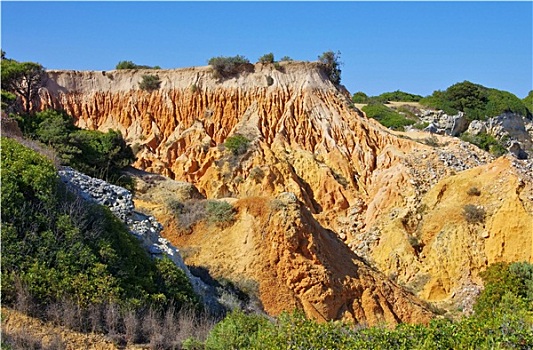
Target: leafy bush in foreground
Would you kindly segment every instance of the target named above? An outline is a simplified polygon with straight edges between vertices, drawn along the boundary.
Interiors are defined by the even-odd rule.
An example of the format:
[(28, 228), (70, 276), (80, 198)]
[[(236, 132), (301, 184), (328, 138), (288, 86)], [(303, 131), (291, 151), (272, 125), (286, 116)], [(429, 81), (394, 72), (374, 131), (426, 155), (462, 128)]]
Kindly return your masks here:
[(245, 314), (237, 310), (230, 314), (211, 331), (202, 349), (366, 349), (531, 349), (533, 345), (533, 320), (530, 315), (533, 310), (533, 265), (528, 263), (500, 264), (491, 265), (482, 276), (485, 282), (485, 289), (479, 297), (475, 307), (476, 314), (454, 322), (447, 319), (435, 319), (426, 326), (422, 325), (400, 324), (394, 329), (379, 327), (355, 328), (347, 324), (338, 322), (318, 323), (308, 319), (301, 312), (283, 313), (273, 322), (262, 316)]
[(126, 305), (150, 304), (165, 308), (173, 302), (176, 306), (199, 303), (183, 271), (163, 260), (155, 263), (142, 248), (138, 240), (128, 233), (127, 228), (107, 208), (85, 202), (68, 191), (59, 180), (54, 166), (44, 157), (10, 139), (1, 138), (2, 190), (1, 194), (2, 210), (1, 216), (2, 234), (2, 301), (8, 305), (15, 303), (18, 297), (16, 287), (17, 283), (24, 286), (32, 300), (44, 310), (48, 304), (65, 299), (72, 299), (81, 307), (108, 302), (114, 302)]
[(106, 133), (94, 130), (82, 130), (74, 125), (74, 119), (64, 112), (47, 110), (36, 114), (17, 117), (19, 125), (26, 136), (36, 139), (52, 147), (58, 153), (60, 164), (70, 166), (83, 173), (126, 187), (131, 190), (133, 186), (131, 179), (123, 175), (121, 171), (135, 160), (132, 149), (126, 143), (119, 131), (110, 130)]

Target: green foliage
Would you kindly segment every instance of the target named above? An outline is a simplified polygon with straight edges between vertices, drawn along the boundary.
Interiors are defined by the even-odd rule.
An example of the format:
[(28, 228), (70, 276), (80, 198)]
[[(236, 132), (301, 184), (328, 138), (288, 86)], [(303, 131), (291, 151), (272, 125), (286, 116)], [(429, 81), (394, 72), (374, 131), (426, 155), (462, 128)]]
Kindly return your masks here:
[(461, 140), (471, 143), (484, 150), (489, 152), (495, 156), (498, 157), (507, 153), (507, 150), (504, 144), (500, 141), (499, 141), (491, 135), (486, 133), (480, 133), (475, 136), (465, 132), (460, 136)]
[(422, 100), (422, 96), (409, 93), (398, 90), (397, 90), (393, 92), (386, 92), (381, 94), (376, 98), (380, 101), (388, 102), (391, 101), (412, 102), (416, 102), (420, 101), (421, 98)]
[(485, 216), (486, 214), (484, 209), (475, 205), (469, 204), (468, 204), (463, 207), (463, 216), (467, 222), (472, 224), (481, 223), (485, 220)]
[(224, 225), (228, 224), (234, 221), (235, 214), (235, 210), (232, 205), (224, 201), (219, 201), (209, 200), (206, 206), (207, 218), (209, 222), (213, 224)]
[(260, 57), (258, 61), (261, 63), (265, 64), (266, 63), (274, 63), (274, 54), (272, 53), (268, 53)]
[(405, 126), (411, 125), (415, 123), (415, 121), (405, 118), (405, 117), (382, 104), (369, 104), (361, 109), (366, 113), (367, 117), (375, 119), (385, 126), (392, 129), (397, 130), (403, 130)]
[(319, 61), (322, 64), (329, 79), (333, 83), (337, 85), (341, 83), (341, 71), (340, 66), (343, 64), (340, 61), (340, 56), (341, 54), (339, 50), (336, 54), (332, 51), (328, 51), (317, 57)]
[(362, 349), (429, 349), (530, 349), (533, 345), (533, 321), (531, 314), (533, 307), (533, 265), (525, 262), (512, 264), (500, 263), (491, 265), (482, 275), (486, 287), (476, 302), (474, 315), (455, 321), (444, 319), (433, 319), (427, 326), (423, 325), (400, 324), (394, 329), (380, 327), (354, 328), (339, 322), (318, 323), (306, 318), (302, 312), (283, 313), (273, 322), (264, 317), (256, 315), (247, 315), (237, 310), (230, 314), (211, 331), (204, 345), (206, 349)]
[(243, 154), (247, 151), (249, 146), (250, 140), (244, 136), (240, 135), (234, 135), (236, 136), (231, 136), (227, 138), (224, 144), (227, 149), (231, 151), (234, 155), (239, 155)]
[(291, 57), (287, 56), (283, 56), (280, 60), (281, 61), (285, 61), (287, 62), (294, 61)]
[(160, 89), (161, 81), (158, 75), (142, 75), (142, 80), (139, 84), (139, 88), (143, 90), (151, 92), (152, 91)]
[(39, 88), (43, 87), (44, 78), (46, 74), (43, 66), (34, 62), (21, 62), (11, 59), (1, 59), (1, 90), (15, 94), (22, 97), (24, 101), (24, 112), (29, 113), (31, 109), (31, 102), (37, 97)]
[(128, 69), (160, 69), (160, 67), (158, 66), (153, 66), (153, 67), (145, 65), (138, 65), (131, 61), (121, 61), (116, 65), (115, 69), (119, 70)]
[(528, 94), (522, 101), (527, 109), (528, 109), (530, 116), (533, 112), (533, 90), (531, 90)]
[[(282, 314), (275, 323), (256, 315), (246, 315), (241, 312), (234, 312), (230, 314), (212, 330), (205, 343), (205, 349), (350, 349), (373, 350), (402, 349), (406, 350), (417, 349), (529, 349), (533, 344), (533, 324), (521, 310), (514, 314), (497, 312), (493, 318), (489, 319), (473, 316), (454, 322), (446, 319), (432, 320), (428, 326), (420, 325), (401, 324), (394, 329), (377, 327), (354, 329), (345, 324), (332, 322), (320, 324), (307, 318), (300, 312)], [(511, 301), (508, 294), (502, 299), (507, 302)]]
[(469, 120), (483, 120), (489, 117), (494, 117), (506, 112), (513, 112), (525, 116), (530, 116), (532, 111), (527, 108), (526, 104), (514, 95), (508, 92), (495, 89), (487, 88), (481, 85), (472, 83), (468, 81), (455, 84), (449, 87), (444, 91), (436, 91), (431, 95), (420, 100), (420, 103), (430, 107), (444, 110), (448, 114), (455, 114), (459, 111), (463, 111)]
[(115, 68), (118, 70), (125, 69), (136, 69), (137, 67), (137, 65), (131, 61), (120, 61), (116, 66)]
[(111, 302), (135, 305), (150, 303), (164, 308), (173, 302), (178, 306), (188, 303), (198, 303), (191, 286), (180, 271), (164, 262), (156, 264), (141, 247), (139, 241), (128, 232), (126, 227), (107, 208), (85, 202), (68, 191), (58, 179), (54, 166), (44, 157), (10, 139), (1, 138), (2, 190), (1, 194), (2, 206), (2, 267), (2, 301), (11, 304), (15, 302), (17, 295), (13, 286), (17, 280), (28, 290), (32, 299), (44, 307), (48, 304), (65, 298), (74, 300), (81, 306)]
[(81, 130), (75, 126), (73, 118), (64, 112), (47, 110), (31, 116), (18, 116), (19, 125), (25, 135), (32, 137), (54, 148), (58, 154), (61, 164), (70, 166), (93, 177), (97, 177), (116, 184), (127, 187), (132, 187), (131, 179), (122, 175), (120, 171), (135, 160), (133, 152), (119, 132), (110, 129), (107, 133), (89, 130)]
[(166, 297), (179, 305), (193, 305), (198, 303), (198, 299), (195, 294), (184, 272), (175, 265), (167, 256), (162, 259), (157, 259), (155, 264), (158, 272), (159, 277), (157, 281), (159, 288)]
[(258, 315), (247, 315), (239, 310), (235, 310), (226, 316), (223, 322), (218, 323), (210, 333), (205, 343), (205, 349), (213, 350), (242, 349), (266, 349), (262, 343), (261, 334), (266, 330), (274, 327), (265, 317)]
[(415, 122), (417, 123), (413, 124), (413, 128), (420, 130), (422, 130), (429, 126), (429, 122)]
[(487, 103), (485, 107), (485, 115), (489, 116), (496, 116), (501, 114), (505, 112), (513, 112), (526, 117), (531, 114), (531, 110), (529, 110), (523, 101), (510, 92), (493, 89), (488, 89), (488, 99)]
[(369, 99), (368, 95), (363, 92), (359, 91), (359, 92), (354, 93), (352, 97), (352, 102), (355, 103), (359, 103), (361, 104), (368, 103)]
[(13, 93), (7, 91), (1, 90), (1, 108), (3, 111), (7, 111), (13, 107), (16, 101), (16, 95)]
[(231, 57), (226, 57), (222, 56), (216, 57), (211, 58), (207, 63), (212, 66), (216, 76), (219, 77), (226, 78), (234, 75), (247, 69), (251, 62), (243, 56), (238, 55)]
[[(481, 275), (485, 284), (485, 288), (476, 301), (474, 309), (478, 315), (485, 317), (489, 317), (495, 312), (506, 308), (513, 307), (513, 305), (504, 305), (505, 295), (511, 295), (518, 299), (514, 303), (520, 305), (520, 300), (522, 301), (526, 311), (533, 311), (533, 265), (525, 262), (517, 262), (512, 264), (500, 262), (490, 265)], [(507, 296), (508, 301), (513, 298)]]

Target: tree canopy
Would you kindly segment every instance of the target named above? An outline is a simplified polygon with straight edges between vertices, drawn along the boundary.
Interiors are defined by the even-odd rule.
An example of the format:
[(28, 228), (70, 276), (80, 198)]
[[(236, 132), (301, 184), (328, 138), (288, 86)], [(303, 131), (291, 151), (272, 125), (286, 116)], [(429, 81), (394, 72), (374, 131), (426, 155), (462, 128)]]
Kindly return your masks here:
[(341, 83), (341, 71), (340, 67), (342, 64), (340, 61), (340, 55), (341, 55), (340, 51), (335, 52), (331, 51), (326, 51), (321, 55), (317, 57), (319, 61), (324, 67), (330, 81), (337, 85)]
[(510, 92), (485, 87), (468, 81), (454, 84), (443, 91), (437, 90), (431, 95), (420, 100), (420, 104), (443, 110), (449, 114), (455, 114), (459, 111), (464, 112), (466, 117), (470, 120), (484, 120), (484, 119), (497, 116), (505, 112), (511, 112), (526, 116), (531, 116), (531, 111), (524, 102)]
[(37, 95), (39, 90), (43, 86), (46, 76), (46, 74), (43, 66), (38, 63), (32, 62), (19, 62), (12, 59), (2, 58), (1, 63), (1, 89), (17, 95), (23, 98), (24, 102), (24, 111), (27, 113), (31, 112), (32, 102)]

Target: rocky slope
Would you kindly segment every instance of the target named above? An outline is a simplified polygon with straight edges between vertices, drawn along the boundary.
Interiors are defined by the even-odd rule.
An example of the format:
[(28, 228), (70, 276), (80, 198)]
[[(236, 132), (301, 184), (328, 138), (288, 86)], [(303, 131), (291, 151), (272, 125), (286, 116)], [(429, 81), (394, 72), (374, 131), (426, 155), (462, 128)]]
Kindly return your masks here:
[[(100, 72), (50, 71), (47, 86), (41, 92), (41, 108), (62, 108), (74, 116), (81, 127), (103, 130), (113, 128), (121, 131), (137, 152), (137, 168), (193, 184), (203, 198), (239, 198), (235, 204), (239, 209), (236, 223), (222, 230), (208, 229), (203, 224), (195, 225), (184, 235), (164, 204), (168, 196), (146, 182), (137, 199), (160, 214), (158, 219), (168, 225), (164, 232), (179, 247), (194, 246), (196, 253), (186, 257), (186, 263), (206, 266), (220, 276), (251, 279), (259, 283), (260, 296), (266, 309), (273, 314), (298, 304), (317, 319), (345, 318), (368, 323), (427, 320), (427, 310), (386, 277), (370, 268), (369, 264), (428, 300), (463, 302), (479, 289), (477, 272), (494, 261), (532, 260), (532, 213), (531, 164), (527, 160), (495, 159), (473, 146), (449, 137), (416, 132), (396, 133), (389, 131), (351, 106), (347, 92), (333, 86), (316, 63), (290, 62), (280, 66), (256, 64), (253, 70), (222, 81), (214, 79), (209, 66), (167, 71), (144, 70)], [(270, 202), (286, 192), (295, 194), (289, 216), (278, 212), (267, 214)], [(234, 155), (223, 147), (226, 139), (239, 133), (252, 141), (244, 154)], [(478, 205), (485, 213), (484, 221), (469, 225), (461, 213), (466, 204)], [(137, 88), (143, 74), (157, 74), (162, 82), (159, 90), (150, 93)], [(253, 203), (262, 210), (249, 210), (247, 202), (256, 197), (262, 198)], [(471, 186), (481, 191), (479, 197), (466, 194)]]

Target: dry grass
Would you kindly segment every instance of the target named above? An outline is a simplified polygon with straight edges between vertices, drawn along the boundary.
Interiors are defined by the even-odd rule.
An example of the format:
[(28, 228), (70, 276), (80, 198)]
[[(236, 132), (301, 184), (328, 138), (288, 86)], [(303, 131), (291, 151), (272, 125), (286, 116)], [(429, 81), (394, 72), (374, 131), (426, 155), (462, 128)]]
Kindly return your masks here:
[(105, 349), (123, 348), (127, 345), (140, 345), (144, 348), (159, 349), (172, 349), (181, 348), (186, 339), (204, 341), (216, 322), (215, 318), (207, 314), (185, 307), (178, 310), (172, 306), (163, 311), (145, 307), (138, 309), (126, 308), (113, 303), (90, 305), (82, 308), (75, 302), (69, 299), (65, 299), (45, 305), (36, 304), (22, 283), (16, 282), (17, 297), (13, 305), (17, 310), (2, 308), (2, 316), (3, 344), (9, 345), (13, 349), (51, 349), (80, 348), (80, 342), (99, 343), (98, 348)]

